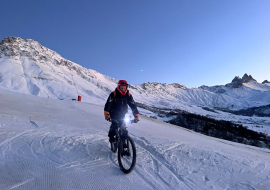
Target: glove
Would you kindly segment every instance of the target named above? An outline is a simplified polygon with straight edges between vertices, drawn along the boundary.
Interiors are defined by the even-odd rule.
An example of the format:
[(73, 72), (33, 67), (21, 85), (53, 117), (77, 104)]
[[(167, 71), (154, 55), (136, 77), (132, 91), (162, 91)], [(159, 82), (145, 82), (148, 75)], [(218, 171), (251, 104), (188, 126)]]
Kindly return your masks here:
[(105, 120), (110, 121), (108, 122), (112, 122), (112, 120), (111, 119), (108, 111), (104, 111)]
[(109, 116), (108, 118), (106, 118), (104, 119), (110, 122), (112, 122), (112, 120)]
[(138, 123), (139, 119), (139, 114), (136, 114), (135, 116), (134, 123)]

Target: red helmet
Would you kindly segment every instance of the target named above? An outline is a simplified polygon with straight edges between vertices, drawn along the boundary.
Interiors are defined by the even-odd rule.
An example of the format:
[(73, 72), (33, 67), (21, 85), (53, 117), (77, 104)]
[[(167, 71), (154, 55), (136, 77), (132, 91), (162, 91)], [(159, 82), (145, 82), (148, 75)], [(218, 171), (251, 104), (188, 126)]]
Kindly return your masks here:
[[(125, 95), (127, 92), (128, 84), (126, 80), (119, 80), (117, 88), (121, 95)], [(127, 87), (125, 91), (120, 90), (120, 86), (126, 86)]]

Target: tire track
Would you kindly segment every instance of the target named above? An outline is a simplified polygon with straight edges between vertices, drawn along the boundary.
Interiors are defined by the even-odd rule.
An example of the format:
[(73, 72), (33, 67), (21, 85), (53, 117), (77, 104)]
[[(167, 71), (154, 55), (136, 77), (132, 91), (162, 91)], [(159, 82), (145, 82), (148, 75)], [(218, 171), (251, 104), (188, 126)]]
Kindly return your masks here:
[(17, 184), (11, 187), (10, 190), (17, 188), (30, 182), (34, 180), (34, 178), (30, 179), (29, 179), (20, 183)]
[[(145, 179), (145, 176), (141, 175), (139, 171), (138, 170), (137, 168), (136, 170), (136, 166), (135, 164), (134, 172), (138, 177), (140, 179), (146, 183), (151, 189), (156, 189), (154, 185), (152, 183)], [(117, 153), (113, 153), (109, 147), (108, 146), (108, 150), (112, 153), (110, 155), (109, 153), (109, 158), (111, 161), (117, 168), (118, 169), (120, 170), (117, 157), (118, 151), (115, 152)], [(116, 156), (116, 159), (112, 158)], [(151, 175), (150, 173), (149, 175)]]
[(40, 142), (42, 149), (43, 147), (44, 152), (43, 154), (45, 158), (46, 158), (50, 161), (58, 165), (63, 163), (59, 162), (58, 162), (52, 159), (49, 155), (51, 154), (51, 155), (61, 159), (65, 161), (67, 161), (63, 159), (58, 156), (55, 155), (51, 153), (51, 152), (48, 148), (45, 143), (45, 139), (47, 138), (50, 133), (49, 131), (45, 136), (43, 136)]
[[(138, 164), (135, 166), (135, 170), (142, 180), (148, 184), (154, 189), (172, 189), (172, 187), (166, 180), (162, 178), (159, 173), (159, 169), (160, 165), (165, 165), (154, 157), (148, 150), (137, 144), (135, 145), (141, 149), (143, 149), (146, 154), (144, 154), (144, 156), (149, 155), (151, 160), (152, 160), (154, 165), (155, 165), (154, 168), (157, 168), (157, 172), (154, 171), (156, 169), (153, 169), (153, 171), (155, 173), (151, 173), (146, 170), (143, 169), (143, 164), (140, 168), (144, 171), (140, 172), (137, 166)], [(152, 176), (150, 181), (146, 180), (145, 176)], [(142, 173), (145, 173), (146, 171), (147, 175), (146, 175)], [(157, 178), (161, 180), (156, 180)], [(154, 182), (152, 182), (153, 180), (154, 178)], [(179, 181), (178, 179), (177, 181)], [(176, 176), (175, 177), (176, 179)]]
[[(140, 173), (136, 167), (135, 165), (135, 169), (132, 171), (135, 171), (135, 174), (143, 181), (152, 189), (157, 189), (154, 184), (151, 183), (153, 182), (146, 180), (145, 176), (144, 176)], [(152, 175), (147, 172), (148, 174), (152, 176)]]
[[(163, 155), (157, 151), (156, 151), (154, 147), (150, 147), (149, 144), (150, 144), (146, 139), (142, 137), (138, 137), (132, 134), (131, 135), (135, 138), (133, 138), (136, 144), (140, 146), (143, 149), (148, 152), (154, 161), (155, 159), (156, 163), (158, 163), (164, 166), (171, 175), (180, 186), (182, 186), (182, 185), (187, 189), (193, 190), (194, 189), (202, 189), (195, 184), (181, 177), (176, 173), (174, 168), (165, 160), (164, 160), (159, 157), (164, 157), (164, 155)], [(157, 155), (156, 157), (154, 154), (154, 153)]]
[(176, 143), (176, 144), (166, 149), (165, 152), (169, 151), (170, 150), (175, 149), (183, 145), (180, 143)]
[(163, 181), (163, 184), (164, 182), (167, 186), (167, 187), (171, 188), (170, 184), (165, 180), (164, 180), (160, 174), (160, 168), (159, 170), (160, 165), (159, 165), (157, 160), (153, 159), (154, 165), (156, 166), (157, 170), (157, 174), (161, 181)]
[(10, 138), (9, 138), (1, 143), (0, 144), (0, 149), (1, 147), (2, 146), (6, 144), (9, 144), (13, 142), (18, 138), (19, 138), (24, 135), (28, 133), (26, 132), (32, 132), (30, 131), (26, 131), (22, 133), (21, 133)]

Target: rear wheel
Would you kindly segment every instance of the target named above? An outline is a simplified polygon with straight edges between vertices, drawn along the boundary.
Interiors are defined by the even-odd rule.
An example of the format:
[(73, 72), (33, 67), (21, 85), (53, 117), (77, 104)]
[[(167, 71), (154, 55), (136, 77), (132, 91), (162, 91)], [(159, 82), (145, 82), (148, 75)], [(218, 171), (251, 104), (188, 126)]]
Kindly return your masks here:
[(132, 139), (128, 136), (127, 136), (125, 140), (123, 140), (121, 139), (118, 145), (118, 162), (121, 170), (125, 173), (130, 173), (133, 169), (136, 163), (136, 148), (134, 143)]

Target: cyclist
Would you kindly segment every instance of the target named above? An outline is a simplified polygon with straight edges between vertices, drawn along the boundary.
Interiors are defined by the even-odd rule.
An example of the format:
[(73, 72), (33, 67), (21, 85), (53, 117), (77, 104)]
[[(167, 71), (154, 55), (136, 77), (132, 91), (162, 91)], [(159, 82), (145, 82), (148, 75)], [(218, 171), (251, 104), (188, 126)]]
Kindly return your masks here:
[(136, 124), (139, 120), (139, 113), (135, 102), (132, 96), (129, 92), (128, 88), (128, 84), (126, 80), (119, 80), (117, 88), (110, 94), (104, 108), (104, 114), (105, 118), (107, 121), (112, 122), (108, 135), (110, 143), (115, 141), (114, 136), (117, 134), (118, 130), (117, 130), (119, 125), (121, 125), (122, 124), (117, 122), (117, 121), (122, 122), (124, 122), (125, 115), (128, 111), (128, 104), (132, 111), (135, 118), (135, 122)]

